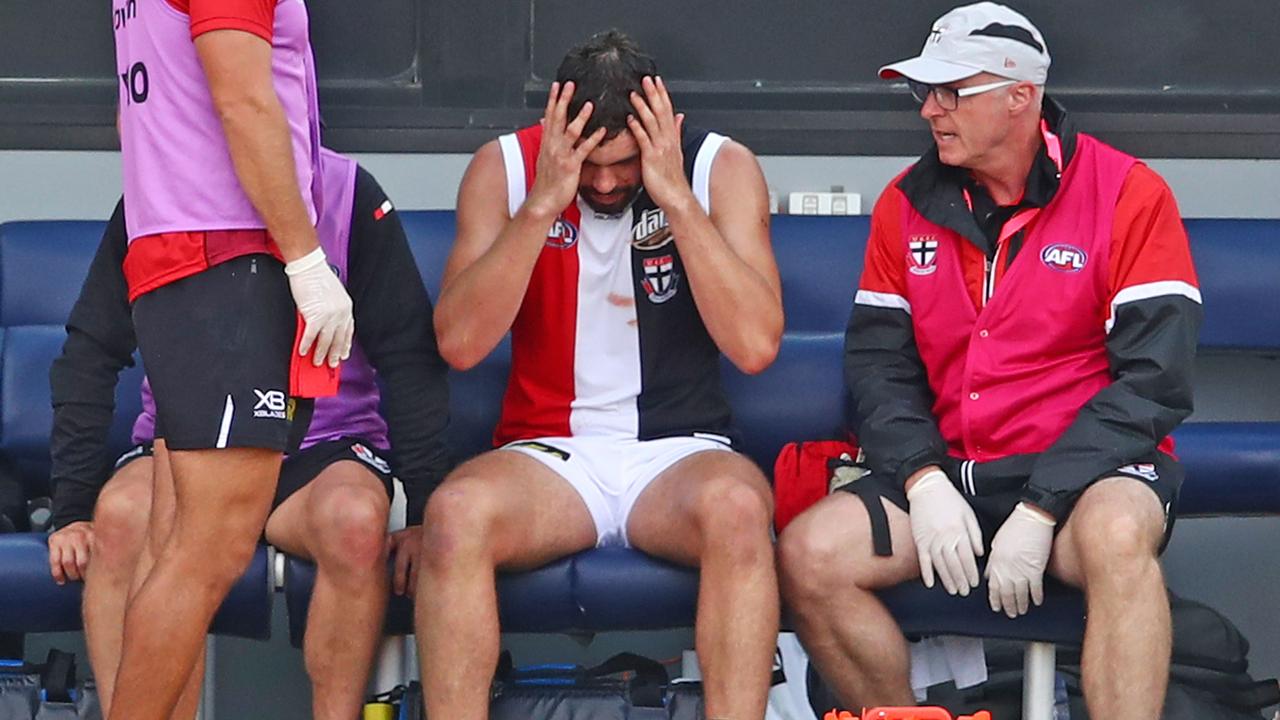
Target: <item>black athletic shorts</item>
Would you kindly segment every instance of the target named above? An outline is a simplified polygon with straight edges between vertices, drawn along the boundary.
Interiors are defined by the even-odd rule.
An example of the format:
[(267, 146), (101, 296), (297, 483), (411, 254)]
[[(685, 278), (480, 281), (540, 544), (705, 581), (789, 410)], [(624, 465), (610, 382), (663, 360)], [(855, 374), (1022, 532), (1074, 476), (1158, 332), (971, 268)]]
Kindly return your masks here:
[(380, 480), (389, 499), (393, 499), (392, 471), (384, 452), (361, 438), (342, 438), (337, 440), (323, 442), (290, 455), (283, 461), (272, 510), (283, 504), (287, 499), (314, 479), (329, 466), (341, 461), (356, 461)]
[(152, 458), (154, 455), (154, 447), (152, 442), (135, 445), (135, 446), (118, 457), (114, 464), (113, 472), (117, 472), (134, 461), (144, 458)]
[[(1029, 455), (984, 464), (991, 472), (974, 482), (973, 463), (957, 463), (947, 469), (947, 475), (973, 509), (983, 534), (984, 546), (989, 548), (995, 534), (1021, 499), (1021, 488), (1026, 482), (1035, 456)], [(1184, 478), (1184, 470), (1179, 462), (1165, 453), (1157, 451), (1139, 462), (1118, 468), (1103, 477), (1122, 476), (1131, 477), (1144, 482), (1157, 496), (1164, 510), (1165, 522), (1161, 551), (1168, 543), (1176, 517), (1177, 497)], [(890, 478), (869, 474), (838, 489), (859, 496), (867, 506), (871, 518), (873, 541), (877, 555), (892, 555), (886, 520), (883, 516), (883, 509), (875, 499), (882, 497), (904, 511), (909, 511), (909, 504), (903, 486)], [(988, 480), (988, 489), (983, 489), (983, 479)], [(1054, 531), (1060, 530), (1064, 523), (1059, 523)]]
[(172, 450), (194, 450), (231, 447), (250, 447), (284, 451), (296, 448), (307, 427), (314, 401), (289, 398), (288, 391), (297, 313), (281, 263), (271, 255), (255, 254), (238, 257), (146, 293), (134, 301), (133, 316), (139, 346), (157, 405), (156, 433)]
[[(288, 456), (283, 461), (272, 510), (276, 509), (295, 493), (317, 477), (328, 467), (338, 462), (346, 460), (359, 462), (381, 482), (389, 499), (393, 499), (393, 474), (384, 452), (365, 440), (358, 438), (344, 438), (317, 444)], [(142, 443), (119, 456), (113, 468), (117, 472), (135, 460), (154, 457), (153, 443)]]

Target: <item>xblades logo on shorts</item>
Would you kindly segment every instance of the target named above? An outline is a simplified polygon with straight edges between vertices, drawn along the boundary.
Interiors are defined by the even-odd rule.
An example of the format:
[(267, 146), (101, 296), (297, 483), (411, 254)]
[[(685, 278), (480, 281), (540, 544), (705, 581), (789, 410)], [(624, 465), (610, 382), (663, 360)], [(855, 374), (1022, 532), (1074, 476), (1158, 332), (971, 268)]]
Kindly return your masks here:
[(254, 418), (288, 419), (288, 405), (287, 398), (284, 392), (279, 390), (269, 390), (265, 391), (255, 388), (253, 391), (258, 398), (253, 411)]

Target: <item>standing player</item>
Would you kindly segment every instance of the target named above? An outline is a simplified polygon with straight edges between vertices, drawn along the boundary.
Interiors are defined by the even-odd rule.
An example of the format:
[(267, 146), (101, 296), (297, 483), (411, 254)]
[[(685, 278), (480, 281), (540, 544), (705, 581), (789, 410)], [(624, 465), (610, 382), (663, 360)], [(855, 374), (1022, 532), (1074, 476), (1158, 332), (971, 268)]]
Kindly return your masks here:
[(499, 448), (464, 465), (447, 479), (428, 504), (416, 618), (429, 716), (465, 720), (484, 717), (499, 646), (495, 569), (529, 568), (595, 545), (624, 544), (701, 569), (696, 642), (704, 672), (708, 718), (762, 718), (779, 618), (770, 531), (770, 490), (759, 469), (732, 449), (729, 407), (718, 378), (721, 352), (745, 372), (760, 372), (776, 357), (783, 325), (779, 278), (769, 243), (767, 193), (761, 170), (750, 150), (719, 135), (683, 127), (651, 58), (619, 32), (599, 34), (567, 53), (551, 90), (542, 123), (483, 146), (474, 156), (458, 194), (458, 234), (446, 269), (436, 317), (442, 356), (458, 369), (475, 365), (511, 330), (513, 364), (495, 441)]
[[(403, 483), (408, 503), (407, 528), (389, 537), (396, 560), (395, 589), (399, 594), (412, 587), (425, 497), (441, 480), (448, 464), (442, 435), (447, 423), (446, 369), (436, 349), (429, 302), (397, 215), (384, 211), (388, 200), (374, 178), (349, 159), (324, 149), (319, 166), (325, 194), (318, 226), (319, 240), (351, 294), (359, 331), (337, 397), (319, 399), (302, 450), (286, 458), (264, 535), (274, 546), (317, 563), (317, 579), (309, 613), (303, 654), (312, 680), (314, 717), (347, 719), (357, 715), (384, 613), (387, 592), (385, 531), (392, 468)], [(50, 535), (50, 562), (55, 581), (85, 579), (84, 615), (86, 636), (104, 710), (111, 709), (126, 598), (144, 547), (152, 490), (154, 405), (144, 385), (144, 411), (134, 425), (134, 447), (109, 470), (105, 453), (117, 374), (132, 359), (134, 336), (122, 270), (127, 237), (121, 208), (116, 209), (68, 323), (68, 339), (50, 374), (54, 407), (53, 462), (55, 532)], [(193, 718), (201, 673), (196, 671), (172, 718)], [(394, 449), (390, 464), (383, 459), (389, 438)]]
[[(176, 503), (171, 534), (160, 521), (150, 524), (163, 548), (128, 607), (112, 719), (167, 718), (195, 664), (212, 614), (249, 561), (265, 523), (299, 396), (334, 393), (338, 362), (348, 356), (353, 329), (350, 300), (316, 242), (312, 176), (318, 154), (318, 123), (305, 3), (294, 0), (113, 0), (126, 216), (130, 245), (124, 265), (139, 343), (157, 403), (157, 436), (165, 439), (170, 463), (157, 463), (156, 498), (173, 491)], [(310, 355), (313, 366), (329, 365), (319, 383), (302, 371), (296, 354)], [(305, 320), (298, 345), (296, 311)]]

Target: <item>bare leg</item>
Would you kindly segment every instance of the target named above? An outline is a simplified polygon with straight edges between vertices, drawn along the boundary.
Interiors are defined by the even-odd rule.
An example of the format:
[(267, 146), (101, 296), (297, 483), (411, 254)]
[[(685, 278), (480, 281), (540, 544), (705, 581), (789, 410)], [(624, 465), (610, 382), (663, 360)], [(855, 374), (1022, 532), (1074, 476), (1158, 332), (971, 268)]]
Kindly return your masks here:
[[(169, 452), (177, 506), (172, 528), (149, 573), (127, 608), (121, 664), (117, 675), (112, 720), (162, 720), (170, 716), (202, 654), (204, 636), (218, 606), (252, 558), (268, 512), (279, 472), (280, 452), (237, 447), (232, 449)], [(153, 522), (152, 541), (164, 536), (163, 529)], [(159, 483), (153, 501), (153, 517), (162, 497)]]
[(1166, 587), (1158, 560), (1158, 550), (1164, 531), (1164, 516), (1158, 497), (1138, 479), (1115, 477), (1096, 482), (1081, 497), (1056, 540), (1049, 572), (1085, 591), (1088, 617), (1082, 659), (1084, 693), (1090, 717), (1142, 720), (1155, 720), (1160, 717), (1167, 687), (1171, 649), (1171, 620)]
[(802, 514), (785, 529), (779, 541), (779, 567), (781, 590), (800, 638), (821, 673), (847, 708), (915, 705), (909, 682), (909, 657), (906, 642), (894, 619), (873, 592), (920, 576), (920, 571), (907, 513), (882, 499), (888, 517), (894, 555), (886, 558), (874, 555), (868, 514), (862, 500), (848, 493), (836, 492)]
[(308, 612), (304, 649), (305, 664), (313, 687), (313, 717), (317, 720), (348, 720), (360, 714), (366, 684), (381, 631), (387, 600), (386, 540), (389, 503), (382, 481), (358, 462), (342, 460), (325, 468), (316, 478), (286, 500), (266, 521), (267, 541), (285, 551), (317, 562), (317, 576)]
[(695, 642), (704, 679), (706, 710), (708, 718), (763, 718), (779, 624), (778, 588), (770, 531), (772, 504), (768, 483), (753, 462), (733, 452), (707, 451), (688, 456), (662, 473), (639, 497), (628, 521), (628, 538), (634, 547), (660, 557), (700, 568), (699, 592)]
[(92, 560), (86, 577), (82, 607), (87, 648), (97, 683), (97, 688), (104, 715), (109, 711), (113, 696), (115, 675), (119, 665), (125, 612), (138, 560), (146, 541), (148, 517), (150, 512), (153, 459), (144, 457), (132, 462), (114, 474), (104, 487), (95, 506)]
[(496, 569), (534, 568), (559, 557), (594, 546), (597, 530), (585, 505), (570, 484), (537, 461), (519, 453), (499, 450), (481, 456), (459, 467), (430, 497), (424, 522), (422, 555), (416, 597), (416, 624), (428, 717), (471, 720), (487, 718), (488, 690), (500, 650), (496, 589)]

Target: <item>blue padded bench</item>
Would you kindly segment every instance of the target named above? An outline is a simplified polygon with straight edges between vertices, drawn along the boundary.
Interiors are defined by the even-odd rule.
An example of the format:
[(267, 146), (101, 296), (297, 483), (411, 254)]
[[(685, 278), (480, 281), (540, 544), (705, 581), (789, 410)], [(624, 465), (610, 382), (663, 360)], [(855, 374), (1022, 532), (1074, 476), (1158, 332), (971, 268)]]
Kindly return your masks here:
[[(830, 436), (841, 427), (843, 407), (842, 352), (844, 330), (861, 267), (869, 218), (774, 216), (773, 241), (783, 281), (787, 328), (777, 363), (758, 376), (746, 377), (725, 363), (725, 383), (745, 440), (744, 450), (767, 470), (781, 445), (792, 439)], [(514, 608), (507, 598), (510, 577), (500, 582), (504, 627), (515, 631), (546, 629), (546, 618), (530, 618), (515, 609), (544, 603), (566, 621), (557, 629), (569, 631), (664, 628), (692, 624), (696, 599), (696, 573), (626, 550), (591, 550), (517, 577), (569, 578), (570, 604), (565, 604), (564, 587), (551, 584)], [(1269, 291), (1265, 272), (1242, 278), (1242, 269), (1266, 267), (1265, 258), (1273, 254), (1280, 262), (1280, 221), (1188, 220), (1207, 307), (1204, 349), (1280, 350), (1280, 329), (1273, 323), (1264, 331), (1250, 325), (1248, 317), (1280, 317), (1280, 295)], [(1280, 512), (1280, 423), (1201, 423), (1180, 427), (1176, 438), (1189, 475), (1181, 504), (1182, 515)], [(954, 631), (1032, 639), (1024, 628), (1039, 626), (1041, 635), (1059, 642), (1080, 637), (1083, 613), (1079, 595), (1068, 591), (1030, 617), (1011, 623), (978, 603), (938, 598), (915, 583), (884, 595), (903, 626), (920, 633)], [(473, 370), (452, 375), (452, 444), (463, 455), (487, 449), (510, 359), (504, 345)], [(401, 213), (418, 264), (434, 297), (438, 291), (439, 275), (455, 230), (451, 211), (420, 211)], [(290, 561), (290, 607), (305, 605), (294, 594), (308, 592), (313, 572), (306, 563)], [(387, 628), (395, 632), (411, 632), (411, 613), (392, 612)], [(937, 603), (948, 603), (955, 621), (938, 624)]]
[[(774, 216), (772, 233), (783, 282), (787, 327), (777, 362), (758, 376), (746, 377), (725, 363), (724, 381), (749, 455), (768, 470), (781, 445), (793, 439), (833, 436), (843, 424), (842, 336), (861, 269), (869, 218)], [(529, 572), (499, 578), (500, 618), (507, 631), (591, 632), (686, 627), (694, 622), (698, 573), (628, 550), (613, 548), (587, 551)], [(1270, 292), (1265, 271), (1241, 278), (1244, 269), (1274, 267), (1280, 262), (1280, 221), (1196, 220), (1188, 222), (1207, 306), (1204, 350), (1280, 351), (1280, 328), (1273, 322), (1264, 330), (1248, 322), (1249, 317), (1280, 317), (1280, 294)], [(1025, 716), (1042, 719), (1052, 706), (1053, 644), (1078, 645), (1083, 635), (1084, 607), (1081, 593), (1051, 581), (1044, 606), (1015, 621), (990, 612), (982, 591), (958, 599), (913, 582), (882, 592), (882, 598), (908, 635), (955, 634), (1029, 641)], [(1182, 426), (1176, 436), (1189, 475), (1180, 505), (1182, 515), (1280, 513), (1280, 423), (1202, 423)], [(487, 449), (509, 365), (509, 349), (503, 345), (472, 371), (452, 375), (452, 444), (464, 456)], [(414, 254), (433, 297), (454, 231), (452, 212), (402, 212)], [(292, 640), (298, 644), (315, 569), (307, 562), (290, 559), (287, 582)], [(388, 633), (412, 633), (412, 603), (396, 597), (388, 614)]]
[[(726, 364), (725, 382), (746, 442), (744, 450), (767, 469), (781, 444), (792, 439), (830, 436), (841, 427), (843, 410), (841, 358), (844, 328), (861, 265), (868, 218), (777, 216), (772, 229), (782, 275), (788, 327), (777, 363), (757, 377), (745, 377)], [(99, 239), (102, 222), (42, 222), (0, 224), (0, 450), (15, 460), (34, 486), (47, 479), (49, 410), (46, 369), (62, 342), (61, 326)], [(499, 581), (501, 618), (508, 631), (590, 631), (687, 627), (694, 621), (697, 574), (626, 549), (591, 550), (534, 571), (504, 577)], [(1206, 321), (1201, 343), (1204, 351), (1280, 353), (1280, 324), (1254, 319), (1280, 317), (1280, 293), (1273, 292), (1266, 268), (1280, 267), (1280, 220), (1189, 220), (1188, 224), (1206, 303)], [(1189, 472), (1181, 503), (1181, 515), (1280, 513), (1280, 423), (1193, 423), (1177, 430), (1178, 450)], [(919, 634), (946, 632), (1057, 642), (1078, 642), (1083, 614), (1078, 593), (1059, 589), (1031, 616), (1011, 622), (990, 612), (981, 602), (956, 600), (912, 582), (883, 594), (904, 629)], [(47, 560), (38, 540), (20, 535), (0, 539), (0, 632), (78, 627), (78, 587), (47, 584)], [(510, 351), (505, 344), (473, 370), (452, 375), (452, 444), (461, 457), (486, 449), (506, 379)], [(402, 212), (414, 253), (433, 297), (455, 228), (452, 211)], [(290, 559), (286, 566), (286, 592), (293, 633), (303, 621), (315, 570), (307, 563)], [(262, 632), (223, 631), (262, 636), (271, 599), (266, 593), (266, 557), (260, 553), (245, 584), (253, 599), (233, 614), (262, 620)], [(137, 371), (130, 372), (117, 395), (122, 412), (112, 435), (115, 448), (125, 447), (128, 423), (137, 408)], [(388, 632), (411, 632), (411, 604), (397, 597), (388, 615)]]
[[(0, 453), (16, 464), (31, 495), (46, 495), (49, 473), (49, 437), (52, 420), (49, 386), (49, 366), (60, 351), (65, 335), (64, 326), (106, 224), (101, 221), (45, 221), (0, 223)], [(47, 543), (44, 534), (0, 535), (0, 632), (39, 632), (75, 630), (81, 628), (79, 583), (56, 586), (49, 573)], [(248, 569), (220, 611), (212, 627), (215, 633), (262, 639), (269, 637), (271, 592), (267, 547), (260, 547)], [(141, 367), (126, 370), (116, 394), (118, 412), (109, 437), (113, 452), (123, 452), (129, 445), (132, 420), (140, 410)]]

